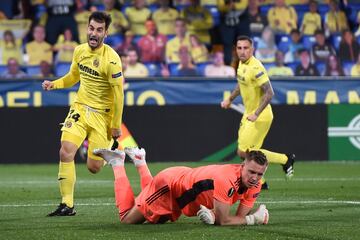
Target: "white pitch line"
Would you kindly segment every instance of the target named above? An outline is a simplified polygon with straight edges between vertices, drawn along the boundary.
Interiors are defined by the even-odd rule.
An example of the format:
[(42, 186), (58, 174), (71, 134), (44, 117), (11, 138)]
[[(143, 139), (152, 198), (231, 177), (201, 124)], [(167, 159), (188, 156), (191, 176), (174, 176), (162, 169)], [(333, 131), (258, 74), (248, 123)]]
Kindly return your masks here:
[[(304, 204), (312, 205), (317, 204), (324, 204), (345, 205), (360, 205), (360, 201), (356, 201), (334, 200), (307, 200), (299, 201), (293, 200), (291, 201), (259, 201), (259, 203), (270, 204), (287, 204), (291, 205)], [(52, 203), (47, 203), (45, 204), (0, 204), (1, 209), (2, 208), (6, 208), (10, 207), (14, 208), (23, 207), (43, 207), (54, 206), (54, 204)], [(115, 206), (115, 202), (99, 203), (93, 202), (95, 203), (77, 203), (76, 206)]]
[(271, 204), (335, 204), (354, 205), (360, 205), (360, 201), (348, 201), (342, 200), (344, 201), (338, 200), (311, 200), (299, 201), (294, 200), (290, 201), (262, 201), (258, 203)]

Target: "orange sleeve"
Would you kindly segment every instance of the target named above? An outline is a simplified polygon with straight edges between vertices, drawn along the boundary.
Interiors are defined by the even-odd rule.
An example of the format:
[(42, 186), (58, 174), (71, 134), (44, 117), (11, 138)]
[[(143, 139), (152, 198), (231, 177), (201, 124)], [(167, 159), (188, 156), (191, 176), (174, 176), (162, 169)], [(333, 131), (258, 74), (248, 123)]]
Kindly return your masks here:
[(233, 184), (229, 178), (223, 176), (227, 176), (225, 175), (221, 175), (219, 174), (220, 177), (216, 177), (214, 180), (214, 187), (213, 198), (223, 203), (231, 205), (233, 204), (232, 198), (236, 191), (234, 186), (233, 185)]

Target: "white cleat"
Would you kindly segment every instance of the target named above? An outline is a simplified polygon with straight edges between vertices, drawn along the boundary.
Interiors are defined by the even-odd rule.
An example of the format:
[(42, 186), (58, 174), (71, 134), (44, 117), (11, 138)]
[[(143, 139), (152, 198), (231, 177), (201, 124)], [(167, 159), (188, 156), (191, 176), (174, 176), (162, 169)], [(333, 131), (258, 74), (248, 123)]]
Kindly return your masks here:
[(146, 153), (144, 148), (132, 147), (125, 147), (124, 152), (129, 156), (131, 160), (135, 165), (135, 166), (139, 166), (147, 164), (145, 159)]
[(125, 152), (117, 149), (113, 150), (107, 149), (94, 149), (93, 153), (97, 156), (99, 156), (103, 158), (107, 164), (108, 164), (113, 167), (116, 166), (124, 166), (125, 154)]

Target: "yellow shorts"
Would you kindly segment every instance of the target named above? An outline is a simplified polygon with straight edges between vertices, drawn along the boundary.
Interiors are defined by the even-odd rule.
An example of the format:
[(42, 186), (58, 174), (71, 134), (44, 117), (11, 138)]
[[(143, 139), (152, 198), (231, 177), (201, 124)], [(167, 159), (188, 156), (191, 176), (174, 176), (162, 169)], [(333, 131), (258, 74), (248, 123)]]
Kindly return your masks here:
[(69, 113), (64, 121), (63, 126), (61, 129), (62, 132), (61, 141), (68, 141), (73, 143), (79, 147), (87, 136), (89, 142), (88, 155), (91, 159), (98, 160), (102, 160), (101, 157), (96, 156), (92, 153), (94, 149), (99, 148), (109, 148), (111, 143), (111, 134), (110, 130), (111, 118), (111, 114), (103, 110), (98, 110), (94, 109), (82, 104), (74, 103), (71, 107)]
[(254, 149), (260, 149), (267, 134), (271, 126), (272, 122), (272, 117), (268, 120), (258, 120), (254, 122), (252, 122), (246, 119), (246, 116), (244, 116), (241, 121), (238, 133), (238, 149), (245, 152), (248, 148), (249, 150)]

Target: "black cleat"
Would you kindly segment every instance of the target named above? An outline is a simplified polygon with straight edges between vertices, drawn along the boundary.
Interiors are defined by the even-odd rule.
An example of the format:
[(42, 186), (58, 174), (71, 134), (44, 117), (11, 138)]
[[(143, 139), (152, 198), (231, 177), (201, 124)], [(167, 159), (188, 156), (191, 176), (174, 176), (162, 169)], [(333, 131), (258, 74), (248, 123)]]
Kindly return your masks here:
[(266, 181), (262, 183), (261, 189), (264, 190), (269, 190), (269, 186)]
[(295, 154), (287, 154), (288, 159), (286, 163), (283, 165), (281, 166), (283, 166), (283, 170), (285, 173), (287, 179), (291, 179), (293, 177), (294, 173)]
[(73, 206), (72, 208), (68, 207), (65, 203), (60, 203), (60, 204), (56, 210), (52, 212), (47, 215), (48, 217), (57, 216), (73, 216), (77, 213), (76, 212)]

